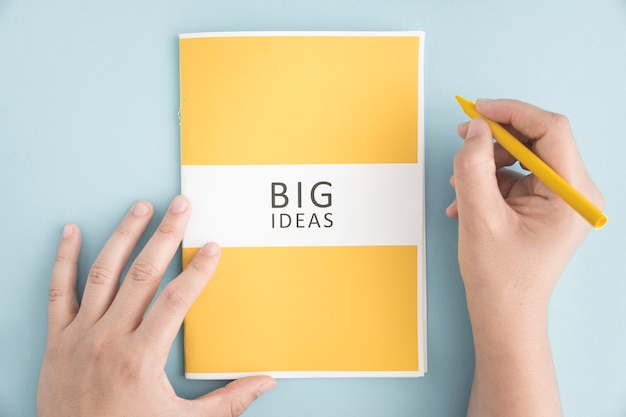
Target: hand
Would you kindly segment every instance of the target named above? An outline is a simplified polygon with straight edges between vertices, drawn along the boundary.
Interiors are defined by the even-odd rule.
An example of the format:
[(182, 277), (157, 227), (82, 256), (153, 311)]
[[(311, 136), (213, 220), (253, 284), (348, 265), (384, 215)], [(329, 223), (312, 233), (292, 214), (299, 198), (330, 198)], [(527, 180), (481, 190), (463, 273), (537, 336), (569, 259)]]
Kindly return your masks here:
[[(571, 257), (590, 229), (586, 221), (535, 177), (501, 169), (516, 162), (512, 156), (492, 140), (490, 129), (484, 120), (478, 119), (459, 127), (459, 133), (465, 140), (454, 161), (454, 175), (451, 181), (456, 191), (456, 200), (446, 209), (447, 215), (459, 219), (459, 264), (464, 283), (474, 340), (476, 364), (468, 412), (469, 416), (561, 416), (560, 404), (547, 331), (548, 303), (555, 284)], [(481, 114), (503, 125), (573, 186), (598, 206), (603, 207), (602, 196), (591, 180), (579, 156), (566, 118), (524, 103), (508, 100), (487, 101), (480, 100), (475, 104)]]
[[(481, 118), (459, 126), (459, 134), (466, 139), (454, 161), (454, 175), (451, 181), (456, 191), (457, 198), (447, 209), (448, 216), (459, 218), (459, 259), (462, 275), (467, 289), (473, 292), (487, 290), (522, 298), (526, 301), (534, 300), (547, 303), (555, 283), (571, 257), (590, 229), (589, 225), (570, 207), (532, 174), (526, 175), (501, 169), (517, 161), (498, 144), (494, 145), (488, 125)], [(584, 195), (591, 199), (598, 206), (603, 207), (602, 196), (593, 183), (578, 154), (567, 118), (527, 104), (510, 100), (477, 100), (477, 109), (484, 116), (502, 124)]]
[(167, 355), (187, 311), (210, 279), (218, 263), (221, 249), (213, 242), (204, 246), (180, 275), (166, 286), (146, 313), (160, 284), (161, 278), (180, 243), (191, 211), (190, 203), (184, 196), (178, 196), (173, 201), (157, 230), (132, 264), (118, 292), (119, 278), (137, 242), (151, 219), (153, 212), (151, 205), (144, 201), (137, 202), (109, 239), (90, 270), (80, 307), (75, 292), (77, 265), (81, 241), (79, 229), (70, 223), (64, 227), (50, 285), (48, 339), (40, 376), (37, 398), (38, 416), (108, 416), (238, 416), (260, 395), (275, 386), (276, 382), (270, 377), (251, 377), (241, 379), (195, 400), (182, 399), (176, 395), (164, 371)]

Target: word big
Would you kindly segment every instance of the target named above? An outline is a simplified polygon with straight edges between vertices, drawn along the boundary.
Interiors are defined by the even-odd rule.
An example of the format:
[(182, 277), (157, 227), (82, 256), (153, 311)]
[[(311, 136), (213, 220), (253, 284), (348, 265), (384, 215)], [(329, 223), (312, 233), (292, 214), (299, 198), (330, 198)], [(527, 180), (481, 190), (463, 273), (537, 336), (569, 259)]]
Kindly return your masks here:
[[(272, 229), (277, 227), (283, 229), (291, 227), (300, 228), (322, 227), (329, 228), (333, 225), (332, 212), (321, 212), (314, 211), (309, 213), (301, 212), (286, 212), (272, 213)], [(287, 184), (280, 182), (271, 182), (271, 205), (272, 209), (281, 209), (285, 208), (289, 209), (293, 204), (294, 200), (298, 209), (303, 208), (303, 191), (302, 182), (297, 182), (295, 196), (289, 197)], [(309, 198), (312, 205), (318, 208), (330, 208), (332, 205), (332, 194), (330, 193), (331, 183), (327, 181), (319, 181), (312, 186), (309, 194)]]

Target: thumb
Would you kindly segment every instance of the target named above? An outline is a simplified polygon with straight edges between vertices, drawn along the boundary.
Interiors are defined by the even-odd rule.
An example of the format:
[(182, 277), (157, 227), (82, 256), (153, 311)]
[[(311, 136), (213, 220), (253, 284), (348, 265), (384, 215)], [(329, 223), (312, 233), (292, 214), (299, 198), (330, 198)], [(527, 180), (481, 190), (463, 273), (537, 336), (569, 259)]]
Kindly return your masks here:
[(470, 218), (479, 220), (492, 221), (494, 216), (497, 212), (496, 207), (504, 202), (497, 181), (492, 134), (486, 122), (481, 119), (473, 119), (469, 125), (464, 143), (454, 158), (454, 184), (456, 192), (456, 201), (459, 219)]
[(236, 380), (228, 384), (224, 387), (216, 390), (199, 398), (195, 401), (201, 404), (200, 409), (206, 414), (199, 414), (204, 416), (225, 417), (238, 417), (260, 396), (275, 387), (277, 383), (274, 379), (268, 376), (253, 376)]

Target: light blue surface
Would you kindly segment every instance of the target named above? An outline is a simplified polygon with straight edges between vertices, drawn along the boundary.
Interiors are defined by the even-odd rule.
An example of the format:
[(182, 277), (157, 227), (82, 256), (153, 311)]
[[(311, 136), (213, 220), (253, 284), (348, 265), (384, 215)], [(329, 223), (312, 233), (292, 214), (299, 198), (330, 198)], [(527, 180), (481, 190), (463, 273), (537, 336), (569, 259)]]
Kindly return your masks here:
[[(565, 416), (626, 416), (626, 203), (624, 179), (626, 96), (626, 0), (533, 1), (387, 0), (109, 1), (82, 0), (49, 2), (0, 0), (0, 260), (3, 270), (0, 297), (0, 416), (34, 416), (37, 377), (45, 342), (47, 287), (57, 241), (64, 222), (78, 222), (85, 236), (79, 270), (83, 277), (111, 231), (135, 199), (148, 198), (162, 215), (171, 197), (179, 192), (178, 149), (178, 63), (177, 34), (186, 32), (244, 30), (422, 30), (426, 31), (425, 78), (427, 181), (429, 372), (424, 379), (282, 380), (278, 388), (255, 403), (246, 415), (259, 417), (302, 416), (413, 416), (446, 417), (464, 415), (473, 371), (473, 350), (462, 285), (456, 263), (456, 222), (445, 217), (444, 209), (454, 196), (449, 184), (452, 157), (459, 144), (455, 130), (464, 117), (453, 98), (455, 94), (476, 97), (515, 97), (569, 115), (584, 160), (607, 200), (608, 226), (591, 233), (556, 288), (551, 306), (550, 330)], [(171, 351), (167, 371), (178, 393), (191, 398), (221, 385), (215, 382), (187, 381), (182, 377), (182, 345), (179, 337)], [(165, 277), (169, 282), (181, 266), (178, 256)]]

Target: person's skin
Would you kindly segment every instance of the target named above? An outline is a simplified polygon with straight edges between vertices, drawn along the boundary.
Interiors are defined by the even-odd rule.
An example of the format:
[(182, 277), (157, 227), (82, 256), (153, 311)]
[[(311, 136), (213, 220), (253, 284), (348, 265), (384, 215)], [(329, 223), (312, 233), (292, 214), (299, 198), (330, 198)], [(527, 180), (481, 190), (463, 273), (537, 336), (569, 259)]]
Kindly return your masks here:
[[(549, 300), (556, 282), (575, 251), (590, 229), (585, 220), (532, 175), (523, 175), (499, 169), (516, 161), (498, 145), (494, 145), (489, 127), (482, 119), (459, 125), (459, 133), (465, 140), (454, 160), (454, 174), (451, 182), (456, 192), (456, 199), (446, 210), (448, 216), (459, 219), (459, 264), (465, 288), (475, 347), (475, 371), (467, 416), (561, 416), (557, 384), (549, 345), (547, 324)], [(567, 118), (524, 103), (508, 100), (480, 100), (475, 103), (480, 114), (504, 125), (571, 184), (599, 207), (604, 207), (603, 198), (588, 174), (577, 151)]]
[(260, 395), (277, 385), (273, 378), (260, 376), (240, 379), (195, 400), (182, 399), (176, 395), (166, 375), (164, 368), (171, 345), (190, 306), (208, 282), (218, 263), (221, 248), (213, 243), (205, 245), (181, 274), (167, 285), (149, 308), (165, 271), (180, 243), (191, 211), (190, 203), (184, 196), (178, 196), (173, 201), (157, 230), (131, 265), (123, 283), (119, 287), (120, 276), (137, 242), (153, 215), (153, 207), (147, 202), (141, 200), (134, 205), (107, 242), (90, 270), (80, 307), (77, 302), (76, 289), (77, 264), (82, 237), (77, 226), (69, 224), (64, 228), (52, 274), (49, 294), (48, 335), (46, 350), (41, 369), (37, 398), (37, 410), (40, 417), (77, 417), (120, 416), (147, 417), (196, 416), (229, 417), (238, 416)]
[[(148, 310), (164, 272), (180, 243), (190, 212), (190, 202), (180, 195), (173, 201), (158, 230), (134, 262), (118, 291), (118, 283), (122, 270), (154, 211), (147, 201), (137, 202), (106, 244), (90, 271), (80, 308), (75, 293), (77, 264), (81, 235), (76, 225), (65, 225), (50, 285), (48, 342), (42, 366), (37, 399), (38, 416), (237, 416), (257, 397), (277, 384), (269, 377), (247, 377), (195, 400), (177, 398), (163, 369), (168, 352), (186, 312), (211, 277), (220, 256), (217, 244), (206, 245), (177, 279), (169, 283)], [(460, 136), (466, 138), (454, 161), (455, 200), (446, 213), (459, 220), (459, 262), (466, 291), (476, 353), (476, 366), (468, 412), (468, 416), (559, 416), (561, 411), (547, 332), (547, 309), (552, 290), (560, 274), (589, 229), (587, 222), (531, 175), (525, 176), (500, 170), (516, 161), (492, 141), (487, 123), (477, 120), (459, 127)], [(566, 119), (518, 101), (477, 101), (477, 109), (484, 115), (505, 125), (576, 188), (602, 208), (602, 197), (587, 173), (578, 154)]]

